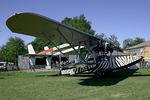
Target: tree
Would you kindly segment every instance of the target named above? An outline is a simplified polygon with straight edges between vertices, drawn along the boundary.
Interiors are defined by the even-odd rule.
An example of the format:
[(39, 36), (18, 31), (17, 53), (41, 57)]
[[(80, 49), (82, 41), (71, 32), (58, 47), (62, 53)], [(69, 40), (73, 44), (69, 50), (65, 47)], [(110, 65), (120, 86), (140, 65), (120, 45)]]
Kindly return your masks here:
[[(79, 30), (90, 34), (93, 35), (95, 34), (95, 32), (92, 28), (91, 26), (91, 22), (87, 20), (85, 16), (83, 15), (85, 14), (80, 14), (82, 15), (71, 18), (67, 18), (69, 17), (64, 18), (64, 20), (62, 20), (62, 23), (77, 29)], [(82, 51), (80, 52), (82, 57), (85, 56), (85, 49), (84, 48), (80, 50)], [(72, 52), (69, 54), (74, 54), (74, 52)]]
[(122, 51), (122, 50), (120, 46), (120, 42), (119, 44), (118, 39), (116, 35), (114, 34), (113, 34), (109, 36), (108, 39), (111, 43), (112, 41), (112, 45), (113, 43), (115, 47), (114, 49), (118, 51)]
[(5, 44), (7, 45), (3, 45), (0, 50), (0, 59), (4, 61), (10, 62), (14, 62), (16, 65), (18, 60), (18, 55), (22, 55), (28, 53), (25, 51), (27, 51), (25, 47), (24, 41), (21, 39), (17, 37), (13, 38), (14, 37), (11, 37), (7, 40), (9, 41)]
[(131, 38), (127, 38), (129, 39), (125, 39), (123, 42), (123, 47), (124, 49), (129, 47), (133, 45), (134, 40)]
[(6, 50), (4, 44), (0, 49), (0, 61), (5, 61), (6, 57), (4, 54), (6, 54), (7, 51)]
[(133, 44), (136, 45), (141, 43), (145, 41), (145, 39), (144, 38), (136, 37)]
[(52, 42), (46, 39), (40, 38), (35, 38), (35, 40), (30, 43), (33, 45), (33, 46), (35, 50), (35, 52), (39, 52), (44, 50), (44, 46), (53, 47), (52, 43), (50, 43)]
[(136, 37), (135, 39), (129, 38), (125, 39), (123, 42), (123, 48), (128, 48), (135, 45), (139, 44), (145, 41), (145, 39), (144, 38)]
[(69, 17), (64, 18), (64, 21), (63, 19), (62, 23), (70, 26), (80, 30), (84, 32), (86, 32), (92, 35), (96, 34), (95, 33), (95, 32), (91, 27), (91, 22), (87, 20), (85, 16), (83, 15), (85, 14), (80, 14), (82, 15), (71, 18), (67, 18)]

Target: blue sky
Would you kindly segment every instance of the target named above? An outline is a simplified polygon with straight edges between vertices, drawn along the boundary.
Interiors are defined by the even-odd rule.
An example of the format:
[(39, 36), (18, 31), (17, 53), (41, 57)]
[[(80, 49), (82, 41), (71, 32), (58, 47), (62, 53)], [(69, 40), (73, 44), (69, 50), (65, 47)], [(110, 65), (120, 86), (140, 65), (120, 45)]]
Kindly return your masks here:
[(70, 17), (79, 16), (80, 14), (84, 14), (88, 20), (92, 22), (92, 27), (96, 32), (97, 33), (104, 33), (108, 36), (112, 34), (115, 34), (118, 38), (119, 42), (122, 44), (123, 40), (127, 38), (131, 38), (140, 37), (147, 39), (145, 40), (150, 40), (150, 0), (1, 0), (0, 3), (0, 45), (5, 44), (8, 39), (10, 36), (14, 37), (18, 37), (22, 38), (25, 42), (26, 43), (30, 42), (34, 40), (34, 37), (27, 36), (14, 33), (13, 33), (7, 28), (6, 23), (5, 25), (7, 19), (11, 16), (16, 13), (27, 12), (32, 12), (40, 14), (56, 20), (59, 21), (63, 20), (64, 17)]

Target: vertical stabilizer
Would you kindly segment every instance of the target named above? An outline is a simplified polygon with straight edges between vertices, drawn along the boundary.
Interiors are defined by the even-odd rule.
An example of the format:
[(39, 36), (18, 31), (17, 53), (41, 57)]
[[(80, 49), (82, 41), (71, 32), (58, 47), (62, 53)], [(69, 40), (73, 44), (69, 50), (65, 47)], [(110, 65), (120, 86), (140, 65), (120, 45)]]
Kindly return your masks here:
[(35, 54), (35, 52), (31, 43), (30, 45), (29, 43), (28, 48), (28, 54)]

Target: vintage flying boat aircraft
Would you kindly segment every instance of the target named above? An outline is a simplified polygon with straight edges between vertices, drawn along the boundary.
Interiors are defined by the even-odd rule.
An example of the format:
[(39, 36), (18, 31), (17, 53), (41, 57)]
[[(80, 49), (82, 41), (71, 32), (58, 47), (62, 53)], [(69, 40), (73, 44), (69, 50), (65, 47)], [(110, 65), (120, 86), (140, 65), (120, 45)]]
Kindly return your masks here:
[[(142, 57), (127, 55), (129, 56), (110, 56), (113, 51), (114, 46), (112, 43), (105, 40), (101, 39), (98, 38), (76, 29), (68, 26), (49, 18), (33, 13), (19, 13), (21, 14), (16, 14), (12, 16), (7, 20), (6, 24), (9, 29), (13, 32), (28, 35), (47, 39), (52, 42), (55, 47), (57, 47), (56, 43), (68, 43), (73, 50), (75, 51), (78, 56), (78, 63), (62, 66), (60, 72), (62, 75), (65, 74), (69, 74), (71, 75), (80, 73), (88, 71), (95, 73), (95, 75), (100, 76), (104, 75), (106, 72), (115, 70), (120, 69), (126, 68), (139, 62), (142, 58)], [(80, 47), (81, 45), (85, 47), (87, 52), (85, 59), (81, 56), (80, 51)], [(63, 53), (59, 48), (57, 48), (60, 52), (60, 53), (64, 54)], [(75, 46), (78, 46), (79, 49), (76, 49)], [(110, 53), (110, 55), (107, 54)]]

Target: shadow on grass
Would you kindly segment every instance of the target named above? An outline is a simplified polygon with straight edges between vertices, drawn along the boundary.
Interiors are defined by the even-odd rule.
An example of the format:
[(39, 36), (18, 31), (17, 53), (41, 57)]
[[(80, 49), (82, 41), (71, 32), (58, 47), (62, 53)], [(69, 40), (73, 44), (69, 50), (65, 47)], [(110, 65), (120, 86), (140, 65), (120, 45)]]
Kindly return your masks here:
[[(138, 70), (121, 70), (114, 72), (110, 73), (106, 76), (99, 78), (95, 77), (94, 74), (79, 74), (71, 76), (69, 75), (64, 75), (62, 76), (71, 77), (82, 77), (80, 78), (81, 82), (79, 83), (78, 84), (86, 86), (111, 86), (116, 84), (121, 81), (122, 81), (127, 78), (130, 77), (137, 77), (150, 76), (150, 74), (143, 74), (139, 72), (135, 72)], [(58, 74), (54, 73), (56, 74), (41, 74), (34, 76), (37, 77), (62, 77), (58, 75), (60, 74)], [(133, 74), (134, 73), (136, 74)]]
[(46, 74), (48, 75), (44, 75), (40, 74), (42, 75), (37, 75), (34, 77), (56, 77), (60, 75), (57, 74), (50, 75)]
[(130, 76), (131, 77), (141, 77), (146, 76), (150, 76), (150, 74), (138, 74)]
[(6, 79), (4, 77), (0, 77), (0, 79)]
[[(89, 86), (109, 86), (114, 85), (123, 80), (129, 77), (139, 77), (146, 76), (150, 76), (150, 74), (141, 74), (137, 72), (135, 71), (137, 70), (121, 70), (119, 71), (110, 73), (109, 75), (99, 78), (94, 77), (90, 77), (86, 79), (81, 79), (82, 81), (78, 84), (82, 85)], [(133, 73), (138, 73), (134, 75), (133, 74)]]

